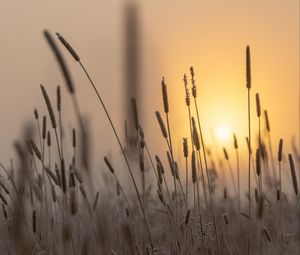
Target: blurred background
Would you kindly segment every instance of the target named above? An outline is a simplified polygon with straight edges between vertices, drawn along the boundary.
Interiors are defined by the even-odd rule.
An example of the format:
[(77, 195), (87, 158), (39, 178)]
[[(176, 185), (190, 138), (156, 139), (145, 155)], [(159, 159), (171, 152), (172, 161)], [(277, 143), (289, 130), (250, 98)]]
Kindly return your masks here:
[[(189, 72), (189, 66), (194, 66), (198, 91), (198, 100), (204, 135), (209, 147), (213, 147), (213, 133), (220, 146), (226, 146), (229, 151), (233, 151), (232, 132), (236, 133), (244, 156), (247, 150), (245, 139), (247, 135), (247, 94), (245, 82), (245, 49), (247, 44), (251, 47), (253, 83), (252, 96), (252, 106), (253, 119), (255, 115), (255, 93), (259, 91), (262, 108), (268, 110), (272, 133), (273, 148), (276, 153), (279, 138), (284, 138), (286, 151), (291, 150), (292, 139), (298, 147), (299, 135), (299, 0), (283, 1), (279, 0), (249, 1), (234, 0), (186, 1), (173, 0), (169, 1), (152, 0), (148, 1), (95, 0), (77, 1), (33, 1), (1, 0), (0, 5), (0, 29), (1, 33), (0, 50), (0, 106), (1, 112), (0, 161), (6, 163), (14, 156), (13, 141), (20, 138), (25, 123), (34, 122), (33, 110), (36, 106), (42, 116), (46, 110), (39, 86), (42, 83), (47, 89), (54, 103), (56, 87), (59, 83), (62, 87), (64, 124), (66, 135), (65, 143), (71, 142), (71, 129), (76, 124), (74, 111), (61, 74), (53, 55), (43, 37), (42, 30), (47, 29), (53, 33), (59, 32), (66, 37), (77, 51), (92, 76), (110, 111), (119, 132), (123, 136), (126, 111), (130, 96), (136, 95), (141, 120), (151, 152), (166, 151), (154, 112), (162, 109), (161, 90), (160, 79), (164, 76), (168, 87), (170, 107), (171, 125), (176, 153), (181, 152), (182, 138), (189, 136), (187, 113), (184, 99), (183, 74)], [(67, 53), (63, 50), (75, 83), (81, 110), (90, 126), (93, 151), (93, 164), (99, 165), (104, 154), (116, 150), (117, 145), (104, 114), (85, 77), (79, 67)], [(257, 128), (257, 122), (253, 120), (253, 130)], [(254, 130), (253, 140), (257, 136)]]

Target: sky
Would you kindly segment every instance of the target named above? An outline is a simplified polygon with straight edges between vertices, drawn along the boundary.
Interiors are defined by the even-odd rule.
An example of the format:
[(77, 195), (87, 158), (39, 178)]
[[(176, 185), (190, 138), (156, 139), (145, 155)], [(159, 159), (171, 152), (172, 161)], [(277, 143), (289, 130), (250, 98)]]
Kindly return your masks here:
[[(262, 109), (268, 109), (271, 125), (274, 150), (282, 136), (289, 151), (291, 138), (295, 136), (298, 142), (299, 130), (299, 0), (283, 1), (279, 0), (249, 1), (241, 0), (181, 1), (137, 0), (140, 41), (140, 95), (137, 99), (143, 126), (153, 153), (166, 149), (154, 114), (156, 110), (162, 111), (161, 92), (160, 82), (163, 75), (168, 86), (171, 122), (174, 144), (177, 154), (181, 149), (182, 137), (188, 137), (187, 111), (184, 100), (183, 74), (188, 73), (191, 64), (195, 69), (198, 92), (198, 101), (203, 130), (209, 147), (212, 146), (212, 134), (217, 130), (222, 133), (227, 129), (229, 134), (226, 139), (217, 138), (220, 146), (226, 146), (229, 151), (233, 150), (231, 133), (235, 131), (245, 154), (246, 149), (247, 123), (247, 93), (245, 81), (245, 49), (248, 44), (251, 49), (253, 83), (251, 100), (253, 121), (252, 127), (256, 136), (257, 122), (255, 115), (255, 92), (260, 94)], [(62, 86), (65, 127), (69, 132), (74, 124), (74, 114), (70, 98), (64, 85), (64, 81), (53, 57), (42, 35), (44, 29), (63, 34), (78, 52), (101, 92), (119, 132), (123, 134), (125, 95), (124, 74), (124, 6), (132, 1), (90, 1), (33, 1), (1, 0), (0, 5), (0, 30), (2, 35), (0, 45), (0, 114), (1, 118), (0, 161), (6, 163), (15, 156), (12, 143), (20, 137), (25, 123), (33, 122), (33, 108), (37, 107), (42, 114), (47, 113), (38, 85), (44, 84), (54, 101), (56, 85)], [(94, 154), (94, 162), (98, 164), (100, 155), (116, 149), (113, 134), (97, 101), (85, 77), (79, 67), (65, 51), (65, 55), (74, 79), (82, 112), (86, 115), (92, 131)], [(66, 136), (66, 144), (70, 137)]]

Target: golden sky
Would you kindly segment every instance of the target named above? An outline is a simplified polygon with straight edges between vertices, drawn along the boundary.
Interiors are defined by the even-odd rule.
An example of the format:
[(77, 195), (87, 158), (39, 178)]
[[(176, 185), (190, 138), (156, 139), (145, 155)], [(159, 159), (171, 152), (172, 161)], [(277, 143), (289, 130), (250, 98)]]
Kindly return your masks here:
[[(255, 93), (260, 92), (262, 108), (268, 110), (271, 124), (274, 147), (281, 136), (289, 144), (292, 136), (299, 133), (299, 0), (282, 1), (278, 0), (250, 1), (240, 0), (180, 1), (138, 0), (140, 28), (142, 95), (138, 100), (143, 109), (143, 121), (147, 138), (162, 137), (153, 111), (162, 109), (160, 81), (164, 75), (168, 84), (171, 113), (171, 124), (174, 128), (174, 139), (178, 148), (181, 144), (182, 136), (188, 136), (186, 108), (184, 104), (183, 74), (189, 70), (190, 65), (194, 65), (198, 89), (200, 113), (206, 138), (211, 142), (211, 131), (221, 126), (226, 126), (239, 137), (243, 146), (247, 132), (247, 122), (245, 72), (245, 49), (247, 44), (251, 46), (253, 82), (252, 94), (253, 118), (255, 114)], [(124, 93), (123, 70), (123, 29), (124, 25), (123, 8), (127, 1), (73, 1), (22, 1), (1, 1), (0, 18), (1, 43), (0, 52), (1, 84), (0, 89), (1, 139), (0, 160), (6, 162), (13, 156), (12, 141), (19, 137), (23, 124), (33, 116), (32, 109), (36, 106), (45, 111), (39, 87), (40, 82), (48, 88), (51, 96), (55, 96), (55, 85), (64, 83), (53, 57), (42, 36), (43, 29), (47, 28), (54, 32), (60, 32), (72, 42), (97, 83), (121, 133), (123, 127), (122, 110), (124, 103), (121, 98)], [(113, 145), (101, 146), (114, 137), (107, 134), (109, 127), (85, 78), (76, 64), (66, 55), (75, 80), (83, 112), (89, 115), (95, 141), (94, 148), (100, 148), (98, 153), (113, 149)], [(70, 99), (66, 95), (64, 105), (66, 116), (66, 128), (70, 128), (73, 115)], [(154, 141), (151, 147), (154, 152), (161, 146)], [(230, 142), (220, 142), (227, 146), (232, 146)], [(68, 94), (64, 88), (63, 93)]]

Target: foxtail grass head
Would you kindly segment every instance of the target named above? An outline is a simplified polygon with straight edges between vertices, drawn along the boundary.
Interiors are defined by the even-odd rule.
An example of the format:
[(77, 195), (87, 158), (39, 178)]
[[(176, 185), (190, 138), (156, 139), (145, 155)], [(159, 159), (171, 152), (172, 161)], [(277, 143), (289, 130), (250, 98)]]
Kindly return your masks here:
[(283, 145), (283, 139), (281, 138), (279, 142), (278, 153), (278, 161), (281, 162), (282, 160)]
[(246, 48), (246, 86), (249, 90), (251, 87), (251, 61), (250, 52), (250, 48), (248, 45)]
[(293, 159), (292, 154), (290, 154), (288, 155), (290, 167), (292, 179), (294, 190), (294, 191), (297, 197), (299, 191), (298, 190), (298, 186), (296, 172), (294, 163)]
[(168, 113), (169, 111), (168, 94), (167, 93), (167, 85), (166, 85), (164, 77), (162, 77), (161, 85), (162, 87), (162, 93), (163, 101), (164, 109), (165, 113)]
[(184, 74), (183, 81), (184, 81), (185, 93), (185, 101), (187, 106), (190, 106), (190, 96), (188, 86), (188, 82), (186, 74)]
[(190, 70), (191, 77), (192, 87), (192, 94), (195, 99), (197, 96), (197, 91), (195, 79), (195, 75), (193, 67), (191, 65)]
[(264, 113), (265, 117), (266, 129), (269, 133), (270, 131), (270, 124), (267, 110), (265, 110)]
[(48, 43), (49, 46), (53, 52), (54, 55), (60, 67), (62, 73), (65, 79), (66, 84), (68, 91), (72, 94), (75, 92), (73, 82), (69, 71), (66, 63), (62, 54), (49, 31), (45, 30), (44, 33), (45, 38)]
[(64, 37), (58, 33), (56, 33), (57, 36), (59, 40), (69, 52), (75, 60), (75, 61), (79, 62), (80, 61), (80, 57), (79, 56), (70, 44), (66, 41)]
[(46, 90), (43, 85), (40, 85), (44, 99), (49, 113), (50, 118), (52, 125), (53, 128), (55, 129), (57, 126), (55, 117), (53, 109), (51, 103), (50, 99)]
[(261, 115), (261, 109), (260, 98), (258, 93), (256, 93), (256, 106), (257, 116), (260, 117)]

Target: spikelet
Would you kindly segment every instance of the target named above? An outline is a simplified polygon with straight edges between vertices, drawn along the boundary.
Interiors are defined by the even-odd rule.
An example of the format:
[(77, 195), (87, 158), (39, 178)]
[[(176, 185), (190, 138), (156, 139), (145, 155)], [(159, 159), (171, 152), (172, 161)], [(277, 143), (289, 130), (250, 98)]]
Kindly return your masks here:
[(34, 116), (37, 121), (39, 118), (38, 110), (35, 108), (34, 109)]
[(97, 207), (99, 196), (99, 190), (96, 194), (96, 196), (94, 200), (93, 207), (93, 211), (95, 211)]
[(75, 215), (77, 212), (77, 205), (76, 196), (75, 189), (71, 189), (70, 192), (70, 211), (71, 215)]
[(74, 86), (68, 69), (65, 61), (62, 54), (61, 53), (55, 42), (50, 33), (46, 30), (45, 29), (44, 34), (45, 38), (54, 54), (59, 65), (62, 73), (65, 79), (66, 84), (69, 92), (72, 94), (74, 93)]
[(76, 183), (74, 173), (74, 171), (70, 169), (72, 169), (71, 165), (70, 167), (69, 177), (70, 187), (74, 187), (75, 188), (76, 187)]
[(80, 184), (79, 188), (82, 195), (85, 199), (87, 198), (87, 194), (83, 184)]
[(266, 236), (267, 240), (270, 242), (272, 242), (272, 238), (270, 233), (266, 227), (263, 227), (263, 231)]
[(241, 215), (248, 219), (252, 220), (252, 217), (248, 217), (250, 216), (246, 213), (244, 212), (241, 212)]
[(266, 109), (264, 112), (265, 117), (266, 127), (267, 131), (270, 132), (270, 125), (268, 115), (268, 113)]
[(261, 155), (259, 147), (256, 151), (256, 172), (259, 177), (261, 173), (261, 161), (260, 159)]
[(61, 159), (61, 175), (62, 189), (65, 194), (66, 192), (66, 184), (67, 186), (66, 182), (66, 178), (65, 165), (64, 159)]
[(190, 106), (190, 96), (188, 87), (188, 83), (186, 74), (184, 74), (183, 81), (184, 81), (185, 93), (185, 101), (187, 106)]
[(74, 174), (77, 180), (80, 184), (83, 183), (83, 180), (81, 175), (79, 171), (75, 169), (73, 169)]
[(163, 179), (162, 173), (161, 166), (158, 162), (157, 164), (157, 168), (158, 176), (158, 180), (159, 184), (162, 184), (163, 180)]
[(260, 98), (258, 93), (256, 93), (256, 106), (257, 116), (260, 117), (261, 115), (261, 111)]
[(32, 228), (34, 235), (36, 232), (36, 210), (33, 210), (32, 213)]
[(283, 145), (283, 139), (281, 138), (279, 142), (278, 155), (278, 161), (281, 162), (282, 161), (282, 157)]
[(140, 154), (139, 157), (139, 161), (140, 171), (143, 172), (145, 171), (145, 167), (143, 154)]
[(49, 130), (47, 133), (47, 146), (50, 147), (51, 145), (51, 135)]
[(114, 174), (114, 169), (111, 164), (108, 158), (107, 158), (105, 155), (104, 160), (107, 166), (111, 172), (112, 173)]
[(56, 177), (58, 181), (59, 185), (57, 186), (61, 186), (62, 185), (61, 174), (56, 163), (55, 162), (55, 167)]
[(160, 166), (161, 173), (164, 174), (165, 171), (162, 163), (158, 155), (155, 155), (155, 158), (157, 162), (157, 164), (161, 165)]
[(174, 170), (175, 166), (174, 167), (173, 162), (170, 154), (168, 150), (167, 152), (167, 156), (171, 172), (171, 173), (174, 178), (175, 174), (175, 168)]
[(226, 160), (229, 160), (229, 158), (226, 148), (223, 147), (224, 156)]
[(5, 203), (6, 207), (8, 205), (7, 201), (4, 196), (0, 193), (0, 198), (2, 201), (4, 205)]
[(255, 200), (258, 205), (259, 201), (259, 197), (257, 188), (255, 188), (255, 193), (254, 191), (255, 199)]
[(73, 148), (76, 148), (76, 132), (75, 128), (73, 128), (72, 133), (72, 142)]
[(249, 153), (252, 154), (252, 149), (249, 142), (249, 138), (247, 136), (246, 139), (248, 150)]
[(61, 93), (60, 86), (57, 86), (57, 91), (56, 89), (57, 94), (56, 92), (57, 96), (57, 109), (60, 113), (61, 109)]
[(157, 111), (155, 112), (160, 128), (161, 128), (161, 132), (162, 132), (164, 138), (167, 139), (168, 137), (166, 128), (161, 116), (159, 111)]
[(163, 205), (165, 205), (165, 202), (163, 194), (160, 190), (157, 190), (157, 193), (160, 200)]
[(288, 154), (289, 161), (290, 165), (291, 172), (293, 185), (295, 194), (298, 195), (298, 188), (297, 179), (296, 175), (294, 162), (293, 159), (292, 154)]
[(131, 104), (132, 110), (134, 121), (136, 131), (138, 131), (139, 126), (139, 122), (138, 113), (136, 100), (135, 98), (131, 98)]
[(54, 130), (57, 126), (55, 117), (54, 112), (52, 107), (51, 102), (48, 95), (46, 90), (43, 85), (40, 85), (43, 95), (45, 101), (49, 114), (53, 129), (54, 127)]
[(187, 138), (183, 138), (183, 153), (185, 158), (189, 157), (188, 156), (188, 145)]
[(56, 194), (55, 189), (53, 185), (51, 185), (52, 197), (53, 202), (55, 203), (56, 201)]
[(144, 138), (141, 137), (140, 140), (140, 145), (141, 149), (144, 149), (145, 147), (145, 142)]
[(262, 218), (264, 211), (264, 202), (265, 198), (264, 195), (260, 195), (259, 200), (257, 211), (257, 216), (258, 218)]
[(164, 109), (165, 113), (168, 113), (169, 111), (169, 105), (168, 100), (167, 87), (163, 76), (162, 78), (161, 84), (162, 88), (162, 93), (163, 101)]
[(197, 175), (196, 170), (197, 172), (196, 167), (196, 162), (195, 151), (193, 151), (192, 154), (192, 180), (194, 184), (196, 183), (197, 179)]
[(39, 159), (41, 160), (42, 158), (41, 153), (38, 148), (34, 141), (31, 139), (29, 141), (32, 149), (38, 158)]
[(224, 221), (226, 225), (229, 225), (229, 222), (228, 217), (226, 213), (223, 214)]
[(251, 87), (251, 61), (250, 52), (250, 48), (251, 47), (247, 46), (246, 51), (246, 86), (249, 90)]
[(58, 187), (60, 184), (56, 175), (49, 169), (45, 167), (45, 169), (47, 173)]
[(43, 116), (43, 120), (42, 133), (42, 139), (45, 140), (46, 139), (47, 131), (47, 121), (46, 116)]
[(75, 61), (79, 62), (80, 60), (79, 56), (78, 55), (72, 47), (65, 39), (65, 38), (58, 33), (56, 33), (57, 36), (60, 41), (69, 52), (75, 60)]
[(2, 204), (2, 209), (4, 217), (7, 221), (8, 218), (7, 212), (4, 205), (5, 204)]
[(0, 181), (0, 184), (3, 189), (8, 196), (10, 193), (7, 187), (6, 187), (2, 181)]
[(198, 151), (200, 150), (200, 141), (197, 129), (195, 122), (195, 120), (192, 116), (192, 120), (193, 134), (193, 141), (195, 146)]
[(179, 174), (178, 165), (176, 161), (174, 163), (174, 173), (177, 180), (179, 180)]
[(264, 143), (261, 143), (260, 147), (261, 151), (260, 151), (262, 159), (265, 161), (267, 161), (268, 157), (267, 151), (266, 147)]
[(145, 135), (142, 127), (139, 125), (139, 132), (140, 138), (144, 140), (145, 139)]
[(190, 216), (190, 209), (189, 209), (186, 214), (185, 221), (185, 226), (187, 226), (189, 222)]
[(237, 139), (235, 134), (233, 134), (234, 144), (234, 148), (237, 149), (238, 149), (238, 144)]
[(195, 78), (194, 78), (195, 76), (193, 67), (191, 65), (190, 70), (191, 77), (192, 87), (192, 94), (195, 99), (197, 96), (197, 92)]
[(226, 186), (223, 191), (223, 197), (225, 201), (228, 197), (228, 194)]

